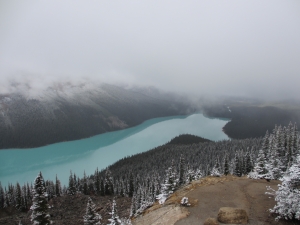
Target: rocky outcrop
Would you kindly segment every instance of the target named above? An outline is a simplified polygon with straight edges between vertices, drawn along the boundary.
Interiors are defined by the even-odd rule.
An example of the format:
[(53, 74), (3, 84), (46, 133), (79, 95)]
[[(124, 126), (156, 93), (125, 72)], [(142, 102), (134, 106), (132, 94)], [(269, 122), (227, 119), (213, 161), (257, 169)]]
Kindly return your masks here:
[(228, 207), (221, 207), (218, 214), (218, 221), (225, 224), (247, 224), (248, 220), (248, 216), (245, 210), (244, 209)]
[(171, 225), (175, 224), (177, 221), (188, 216), (189, 214), (188, 210), (184, 207), (172, 205), (168, 205), (155, 210), (155, 213), (151, 213), (141, 216), (137, 218), (133, 221), (133, 225), (162, 225), (166, 224)]
[(218, 221), (214, 218), (207, 218), (204, 223), (204, 225), (219, 225)]

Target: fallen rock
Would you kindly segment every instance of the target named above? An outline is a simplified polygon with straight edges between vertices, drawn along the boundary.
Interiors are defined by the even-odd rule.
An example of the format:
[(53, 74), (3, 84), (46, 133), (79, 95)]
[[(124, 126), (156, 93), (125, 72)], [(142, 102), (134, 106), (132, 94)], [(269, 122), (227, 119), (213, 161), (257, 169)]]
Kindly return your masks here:
[(218, 221), (214, 218), (207, 218), (204, 223), (204, 225), (219, 225)]
[(218, 216), (218, 221), (225, 224), (247, 224), (248, 220), (248, 216), (245, 210), (244, 209), (228, 207), (223, 207), (219, 209)]

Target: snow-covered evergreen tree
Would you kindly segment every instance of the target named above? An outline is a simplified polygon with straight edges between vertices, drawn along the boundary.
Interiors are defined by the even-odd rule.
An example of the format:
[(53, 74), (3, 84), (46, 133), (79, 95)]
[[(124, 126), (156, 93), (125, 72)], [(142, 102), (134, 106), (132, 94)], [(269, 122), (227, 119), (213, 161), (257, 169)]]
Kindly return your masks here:
[(96, 211), (96, 207), (91, 198), (89, 196), (87, 205), (86, 210), (86, 212), (83, 218), (84, 220), (84, 225), (100, 225), (101, 217)]
[(156, 197), (159, 201), (160, 204), (163, 204), (169, 195), (175, 190), (176, 184), (176, 175), (175, 175), (173, 162), (172, 160), (172, 164), (166, 171), (165, 182), (163, 183), (161, 187), (161, 191), (159, 195)]
[(276, 202), (277, 202), (274, 208), (270, 210), (271, 212), (279, 214), (277, 215), (279, 216), (275, 219), (285, 218), (283, 219), (291, 219), (296, 218), (294, 219), (300, 220), (300, 203), (299, 205), (300, 199), (300, 157), (299, 155), (296, 161), (288, 170), (286, 174), (282, 179), (282, 183), (279, 187), (275, 197)]
[(265, 177), (265, 176), (267, 173), (266, 164), (265, 166), (266, 162), (265, 153), (264, 149), (263, 149), (259, 150), (259, 151), (256, 164), (254, 168), (254, 172), (258, 175), (256, 175), (258, 179), (266, 178)]
[(50, 216), (47, 212), (49, 206), (47, 202), (47, 195), (46, 193), (44, 180), (41, 171), (36, 178), (34, 182), (34, 186), (32, 191), (33, 196), (32, 203), (33, 203), (30, 209), (32, 210), (31, 220), (33, 223), (33, 225), (49, 225), (50, 223)]
[(116, 203), (115, 199), (113, 199), (112, 208), (111, 214), (110, 212), (111, 217), (112, 218), (108, 219), (110, 223), (107, 225), (116, 225), (121, 224), (121, 221), (119, 217), (117, 212)]
[(210, 174), (211, 176), (220, 177), (221, 175), (220, 168), (221, 170), (220, 166), (218, 156), (217, 158)]

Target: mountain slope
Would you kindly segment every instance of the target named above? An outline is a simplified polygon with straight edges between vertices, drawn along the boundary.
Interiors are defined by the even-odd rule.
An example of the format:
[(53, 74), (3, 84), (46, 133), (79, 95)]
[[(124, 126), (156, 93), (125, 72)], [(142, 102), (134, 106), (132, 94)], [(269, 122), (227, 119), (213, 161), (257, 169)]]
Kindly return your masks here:
[(146, 120), (151, 118), (184, 114), (188, 113), (188, 106), (187, 104), (166, 98), (163, 94), (156, 98), (142, 93), (120, 87), (107, 84), (96, 85), (86, 84), (77, 85), (65, 84), (54, 86), (38, 93), (33, 96), (27, 93), (3, 95), (0, 96), (0, 148), (19, 148), (36, 147), (57, 142), (79, 139), (136, 125)]

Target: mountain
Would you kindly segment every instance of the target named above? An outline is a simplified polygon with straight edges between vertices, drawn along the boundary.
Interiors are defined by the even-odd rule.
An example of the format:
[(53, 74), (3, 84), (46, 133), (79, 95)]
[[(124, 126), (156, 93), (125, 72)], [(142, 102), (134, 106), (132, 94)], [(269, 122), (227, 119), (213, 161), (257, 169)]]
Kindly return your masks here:
[(25, 148), (42, 146), (58, 142), (80, 139), (107, 132), (126, 128), (137, 125), (148, 119), (167, 116), (186, 114), (191, 113), (190, 108), (188, 103), (182, 99), (177, 99), (173, 96), (165, 94), (154, 89), (144, 88), (128, 88), (106, 84), (101, 84), (83, 83), (75, 85), (70, 83), (53, 85), (42, 91), (33, 91), (29, 89), (18, 93), (6, 94), (0, 95), (0, 148)]

